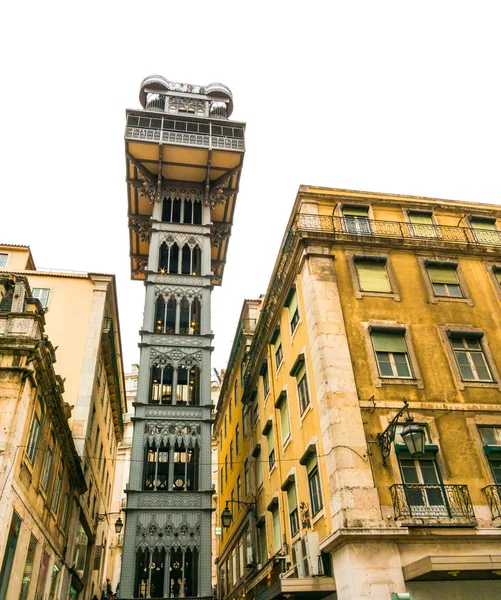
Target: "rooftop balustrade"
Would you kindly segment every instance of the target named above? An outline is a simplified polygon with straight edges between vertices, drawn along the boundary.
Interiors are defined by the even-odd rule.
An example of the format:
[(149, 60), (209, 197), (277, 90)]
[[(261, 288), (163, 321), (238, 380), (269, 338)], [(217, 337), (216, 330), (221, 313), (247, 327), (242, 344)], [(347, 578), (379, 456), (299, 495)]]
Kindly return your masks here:
[(374, 220), (363, 217), (350, 216), (344, 217), (301, 213), (296, 216), (292, 229), (296, 231), (307, 231), (323, 233), (330, 232), (335, 236), (344, 239), (365, 237), (428, 241), (448, 243), (501, 246), (501, 231), (485, 229), (429, 224), (415, 224), (407, 222), (379, 220)]

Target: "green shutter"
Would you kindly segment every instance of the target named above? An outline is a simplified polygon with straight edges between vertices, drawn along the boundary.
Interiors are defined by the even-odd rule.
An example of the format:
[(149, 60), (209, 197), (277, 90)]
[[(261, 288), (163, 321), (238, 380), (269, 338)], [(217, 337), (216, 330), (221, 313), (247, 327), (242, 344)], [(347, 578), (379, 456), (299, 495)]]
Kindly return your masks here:
[(362, 291), (385, 292), (391, 292), (391, 286), (389, 281), (385, 263), (372, 261), (358, 261), (355, 263), (361, 289)]
[(274, 346), (275, 351), (276, 353), (281, 344), (281, 333), (279, 332), (275, 339)]
[(475, 218), (470, 220), (471, 225), (473, 229), (488, 230), (495, 231), (496, 229), (495, 225), (495, 221), (494, 221), (487, 219), (483, 219)]
[(314, 470), (317, 465), (317, 457), (316, 453), (312, 453), (308, 458), (306, 466), (307, 474), (309, 474)]
[(501, 285), (501, 270), (497, 269), (494, 272), (496, 278), (499, 284)]
[(273, 543), (275, 553), (281, 549), (282, 545), (280, 526), (280, 521), (278, 508), (275, 508), (272, 513), (273, 529), (273, 539), (274, 545)]
[(269, 455), (274, 448), (274, 442), (273, 427), (271, 427), (268, 431), (266, 435), (267, 439), (268, 453)]
[(431, 281), (434, 283), (459, 284), (458, 275), (457, 277), (456, 265), (450, 267), (444, 266), (427, 266), (427, 270)]
[(287, 492), (287, 497), (289, 510), (289, 514), (296, 510), (297, 506), (296, 490), (295, 485), (293, 482), (288, 489)]
[(431, 213), (417, 212), (409, 212), (409, 219), (412, 224), (429, 225), (433, 225), (432, 217)]
[(295, 374), (296, 379), (298, 383), (300, 382), (304, 375), (306, 370), (305, 369), (305, 363), (303, 362), (299, 368), (297, 370)]
[(288, 305), (289, 313), (289, 319), (291, 320), (298, 306), (297, 295), (295, 292), (294, 293), (291, 297)]
[(392, 333), (381, 331), (375, 331), (371, 333), (371, 337), (374, 349), (377, 352), (388, 352), (407, 353), (407, 347), (405, 341), (404, 332), (400, 333)]
[(343, 216), (350, 216), (367, 217), (368, 215), (368, 207), (362, 206), (344, 206), (343, 209)]
[(290, 433), (289, 415), (288, 410), (288, 404), (286, 399), (284, 399), (280, 406), (281, 429), (282, 439), (283, 443), (289, 437)]

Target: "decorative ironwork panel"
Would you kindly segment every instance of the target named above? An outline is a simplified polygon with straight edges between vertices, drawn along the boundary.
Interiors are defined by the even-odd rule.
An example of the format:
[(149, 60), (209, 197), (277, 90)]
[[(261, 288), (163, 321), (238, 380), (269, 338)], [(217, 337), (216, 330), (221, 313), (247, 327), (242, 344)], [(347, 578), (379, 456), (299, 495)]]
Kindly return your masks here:
[(390, 487), (393, 504), (395, 519), (435, 519), (446, 525), (449, 519), (460, 519), (472, 525), (476, 523), (472, 502), (466, 485), (434, 484), (396, 484)]
[(488, 503), (493, 517), (493, 519), (501, 518), (501, 485), (492, 485), (486, 486), (483, 490), (487, 498)]
[(174, 367), (180, 366), (181, 368), (195, 366), (201, 366), (202, 362), (202, 351), (198, 349), (186, 349), (174, 348), (167, 351), (163, 352), (152, 347), (150, 355), (150, 364), (157, 366), (171, 365)]
[(185, 550), (189, 548), (200, 548), (200, 517), (196, 514), (182, 514), (182, 518), (179, 524), (176, 515), (157, 513), (151, 516), (149, 515), (140, 515), (136, 528), (136, 547), (141, 548), (147, 548), (151, 550), (158, 548), (171, 548)]
[(159, 447), (162, 445), (166, 447), (178, 444), (178, 446), (184, 445), (185, 448), (193, 448), (200, 445), (201, 437), (201, 428), (200, 424), (179, 422), (159, 423), (150, 423), (145, 424), (144, 442), (145, 446), (154, 446)]

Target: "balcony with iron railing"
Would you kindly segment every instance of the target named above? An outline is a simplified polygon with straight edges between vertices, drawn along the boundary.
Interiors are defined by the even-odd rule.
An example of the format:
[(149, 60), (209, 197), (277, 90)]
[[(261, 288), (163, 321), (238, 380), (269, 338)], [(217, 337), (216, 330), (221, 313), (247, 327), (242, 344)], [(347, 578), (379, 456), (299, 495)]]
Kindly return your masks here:
[(220, 149), (244, 152), (245, 148), (243, 123), (231, 122), (222, 124), (194, 118), (185, 118), (174, 115), (151, 117), (145, 114), (128, 114), (125, 136), (126, 140), (134, 141), (153, 142), (167, 144), (176, 144), (215, 149)]
[(401, 520), (410, 525), (435, 526), (475, 526), (477, 523), (467, 485), (435, 484), (394, 484), (390, 489), (394, 512), (395, 520)]
[(494, 520), (500, 518), (501, 518), (501, 484), (495, 484), (493, 485), (486, 486), (483, 490), (487, 498), (488, 503)]
[(364, 217), (343, 217), (301, 213), (296, 216), (292, 227), (293, 231), (302, 232), (331, 233), (343, 240), (379, 238), (396, 239), (442, 244), (452, 243), (456, 244), (490, 246), (501, 246), (501, 231), (490, 229), (483, 229), (455, 226), (450, 226), (430, 224), (415, 224), (407, 222), (379, 220), (375, 220)]

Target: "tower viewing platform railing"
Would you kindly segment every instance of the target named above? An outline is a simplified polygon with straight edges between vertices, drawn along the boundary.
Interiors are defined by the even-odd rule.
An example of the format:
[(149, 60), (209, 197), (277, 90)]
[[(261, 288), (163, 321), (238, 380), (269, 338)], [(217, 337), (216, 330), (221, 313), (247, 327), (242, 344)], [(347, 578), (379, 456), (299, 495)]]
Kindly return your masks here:
[(438, 243), (450, 243), (501, 246), (501, 231), (486, 229), (475, 229), (466, 227), (429, 224), (415, 224), (406, 222), (379, 220), (373, 220), (363, 217), (343, 217), (300, 213), (296, 217), (292, 227), (295, 232), (307, 231), (323, 233), (330, 232), (337, 236), (347, 239), (353, 236), (362, 237), (389, 238), (411, 240), (434, 241)]
[(244, 131), (243, 124), (228, 121), (220, 122), (209, 122), (205, 120), (193, 118), (185, 118), (175, 115), (162, 116), (158, 115), (153, 116), (145, 114), (129, 114), (124, 138), (129, 141), (135, 141), (194, 146), (210, 149), (220, 149), (245, 152)]

